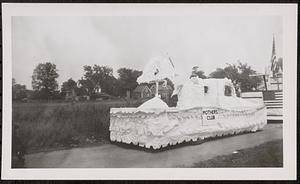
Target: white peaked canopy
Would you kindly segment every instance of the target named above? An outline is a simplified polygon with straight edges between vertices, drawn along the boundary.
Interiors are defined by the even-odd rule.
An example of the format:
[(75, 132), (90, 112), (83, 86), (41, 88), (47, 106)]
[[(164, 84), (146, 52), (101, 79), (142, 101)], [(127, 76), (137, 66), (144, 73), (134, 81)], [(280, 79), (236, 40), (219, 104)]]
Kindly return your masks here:
[(143, 71), (143, 73), (137, 80), (138, 83), (148, 83), (153, 82), (158, 80), (162, 80), (166, 78), (168, 78), (171, 80), (174, 78), (175, 74), (175, 69), (173, 64), (170, 58), (162, 57), (154, 57), (156, 58), (152, 58), (150, 61), (145, 67)]
[(138, 107), (138, 108), (143, 109), (159, 108), (165, 109), (168, 108), (168, 105), (157, 96), (156, 96), (151, 99), (147, 101)]

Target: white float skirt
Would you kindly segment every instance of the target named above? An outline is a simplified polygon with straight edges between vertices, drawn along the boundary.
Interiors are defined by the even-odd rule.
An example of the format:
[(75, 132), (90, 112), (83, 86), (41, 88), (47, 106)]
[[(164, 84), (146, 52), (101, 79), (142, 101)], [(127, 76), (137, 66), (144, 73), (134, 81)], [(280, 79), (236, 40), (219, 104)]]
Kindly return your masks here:
[(173, 145), (184, 142), (195, 141), (219, 136), (232, 135), (247, 132), (255, 132), (262, 129), (267, 123), (266, 109), (264, 105), (259, 105), (256, 107), (223, 108), (217, 107), (198, 107), (187, 109), (170, 108), (164, 109), (149, 109), (129, 108), (111, 108), (110, 113), (110, 137), (111, 141), (121, 142), (129, 144), (131, 143), (143, 147), (157, 149), (171, 145)]

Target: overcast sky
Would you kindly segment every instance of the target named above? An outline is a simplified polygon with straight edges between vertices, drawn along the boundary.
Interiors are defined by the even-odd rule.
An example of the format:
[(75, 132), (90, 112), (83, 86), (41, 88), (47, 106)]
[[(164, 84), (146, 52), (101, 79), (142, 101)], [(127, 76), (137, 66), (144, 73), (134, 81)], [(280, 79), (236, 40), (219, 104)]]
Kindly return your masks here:
[(228, 63), (233, 63), (239, 60), (247, 63), (259, 72), (264, 72), (264, 68), (270, 62), (273, 34), (275, 35), (277, 56), (282, 56), (282, 22), (281, 17), (181, 17), (151, 17), (12, 17), (12, 44), (13, 76), (18, 83), (24, 84), (31, 90), (31, 76), (34, 69), (39, 63), (49, 61), (56, 64), (59, 75), (58, 82), (60, 84), (70, 78), (77, 80), (83, 76), (83, 65), (108, 65), (113, 68), (115, 76), (118, 68), (124, 67), (141, 70), (148, 61), (153, 57), (167, 54), (171, 57), (176, 68), (181, 75), (187, 75), (193, 66), (199, 66), (207, 75), (219, 67), (224, 67)]

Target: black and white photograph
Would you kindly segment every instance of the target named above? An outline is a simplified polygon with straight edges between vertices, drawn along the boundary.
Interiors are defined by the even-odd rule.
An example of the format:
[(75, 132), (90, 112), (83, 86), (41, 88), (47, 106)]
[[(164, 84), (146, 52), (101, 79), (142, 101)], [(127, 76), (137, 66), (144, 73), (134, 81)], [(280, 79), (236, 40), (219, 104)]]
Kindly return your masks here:
[[(4, 109), (3, 132), (3, 144), (6, 139), (11, 146), (3, 146), (2, 163), (2, 172), (8, 167), (6, 178), (13, 178), (13, 172), (23, 173), (16, 177), (35, 178), (30, 172), (41, 172), (47, 179), (55, 174), (47, 175), (47, 171), (51, 172), (62, 168), (70, 172), (64, 175), (60, 169), (58, 178), (71, 177), (76, 179), (81, 177), (71, 173), (71, 169), (91, 172), (85, 169), (102, 169), (109, 172), (119, 169), (114, 173), (122, 172), (123, 176), (135, 169), (130, 175), (137, 174), (147, 168), (147, 179), (150, 171), (154, 176), (170, 172), (177, 176), (177, 169), (194, 169), (182, 171), (194, 173), (196, 178), (201, 178), (198, 172), (202, 171), (213, 173), (220, 168), (226, 171), (238, 172), (249, 174), (248, 178), (252, 177), (250, 168), (269, 169), (264, 173), (257, 171), (259, 177), (272, 176), (271, 172), (284, 173), (284, 177), (296, 177), (295, 170), (296, 160), (291, 161), (295, 156), (296, 128), (295, 107), (296, 93), (296, 40), (297, 6), (293, 5), (205, 5), (193, 6), (185, 5), (99, 5), (95, 6), (79, 5), (62, 6), (53, 4), (23, 6), (19, 4), (3, 4), (3, 16), (7, 11), (7, 28), (4, 32), (3, 45), (9, 47), (4, 53), (3, 72), (3, 105)], [(102, 170), (91, 170), (101, 179), (114, 176), (106, 174), (101, 175)], [(90, 172), (82, 177), (94, 177)], [(173, 178), (169, 175), (159, 178)], [(224, 172), (220, 177), (226, 177)]]

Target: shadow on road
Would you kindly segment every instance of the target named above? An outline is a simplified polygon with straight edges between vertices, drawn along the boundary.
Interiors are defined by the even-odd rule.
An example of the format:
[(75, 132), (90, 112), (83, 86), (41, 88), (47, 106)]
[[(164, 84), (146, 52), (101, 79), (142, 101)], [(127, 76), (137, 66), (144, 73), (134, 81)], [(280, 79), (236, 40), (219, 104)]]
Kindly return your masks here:
[(199, 139), (196, 141), (190, 141), (188, 142), (184, 141), (181, 143), (177, 143), (174, 145), (170, 145), (169, 143), (166, 147), (162, 147), (158, 149), (154, 149), (152, 146), (149, 148), (139, 146), (132, 143), (128, 144), (120, 142), (115, 142), (111, 141), (111, 143), (119, 147), (126, 149), (131, 149), (143, 151), (150, 153), (157, 153), (169, 150), (171, 150), (186, 146), (198, 145), (209, 141), (213, 141), (230, 137), (247, 134), (252, 134), (257, 132), (261, 132), (263, 130), (259, 130), (255, 132), (245, 132), (241, 133), (222, 136), (211, 137), (204, 139)]

